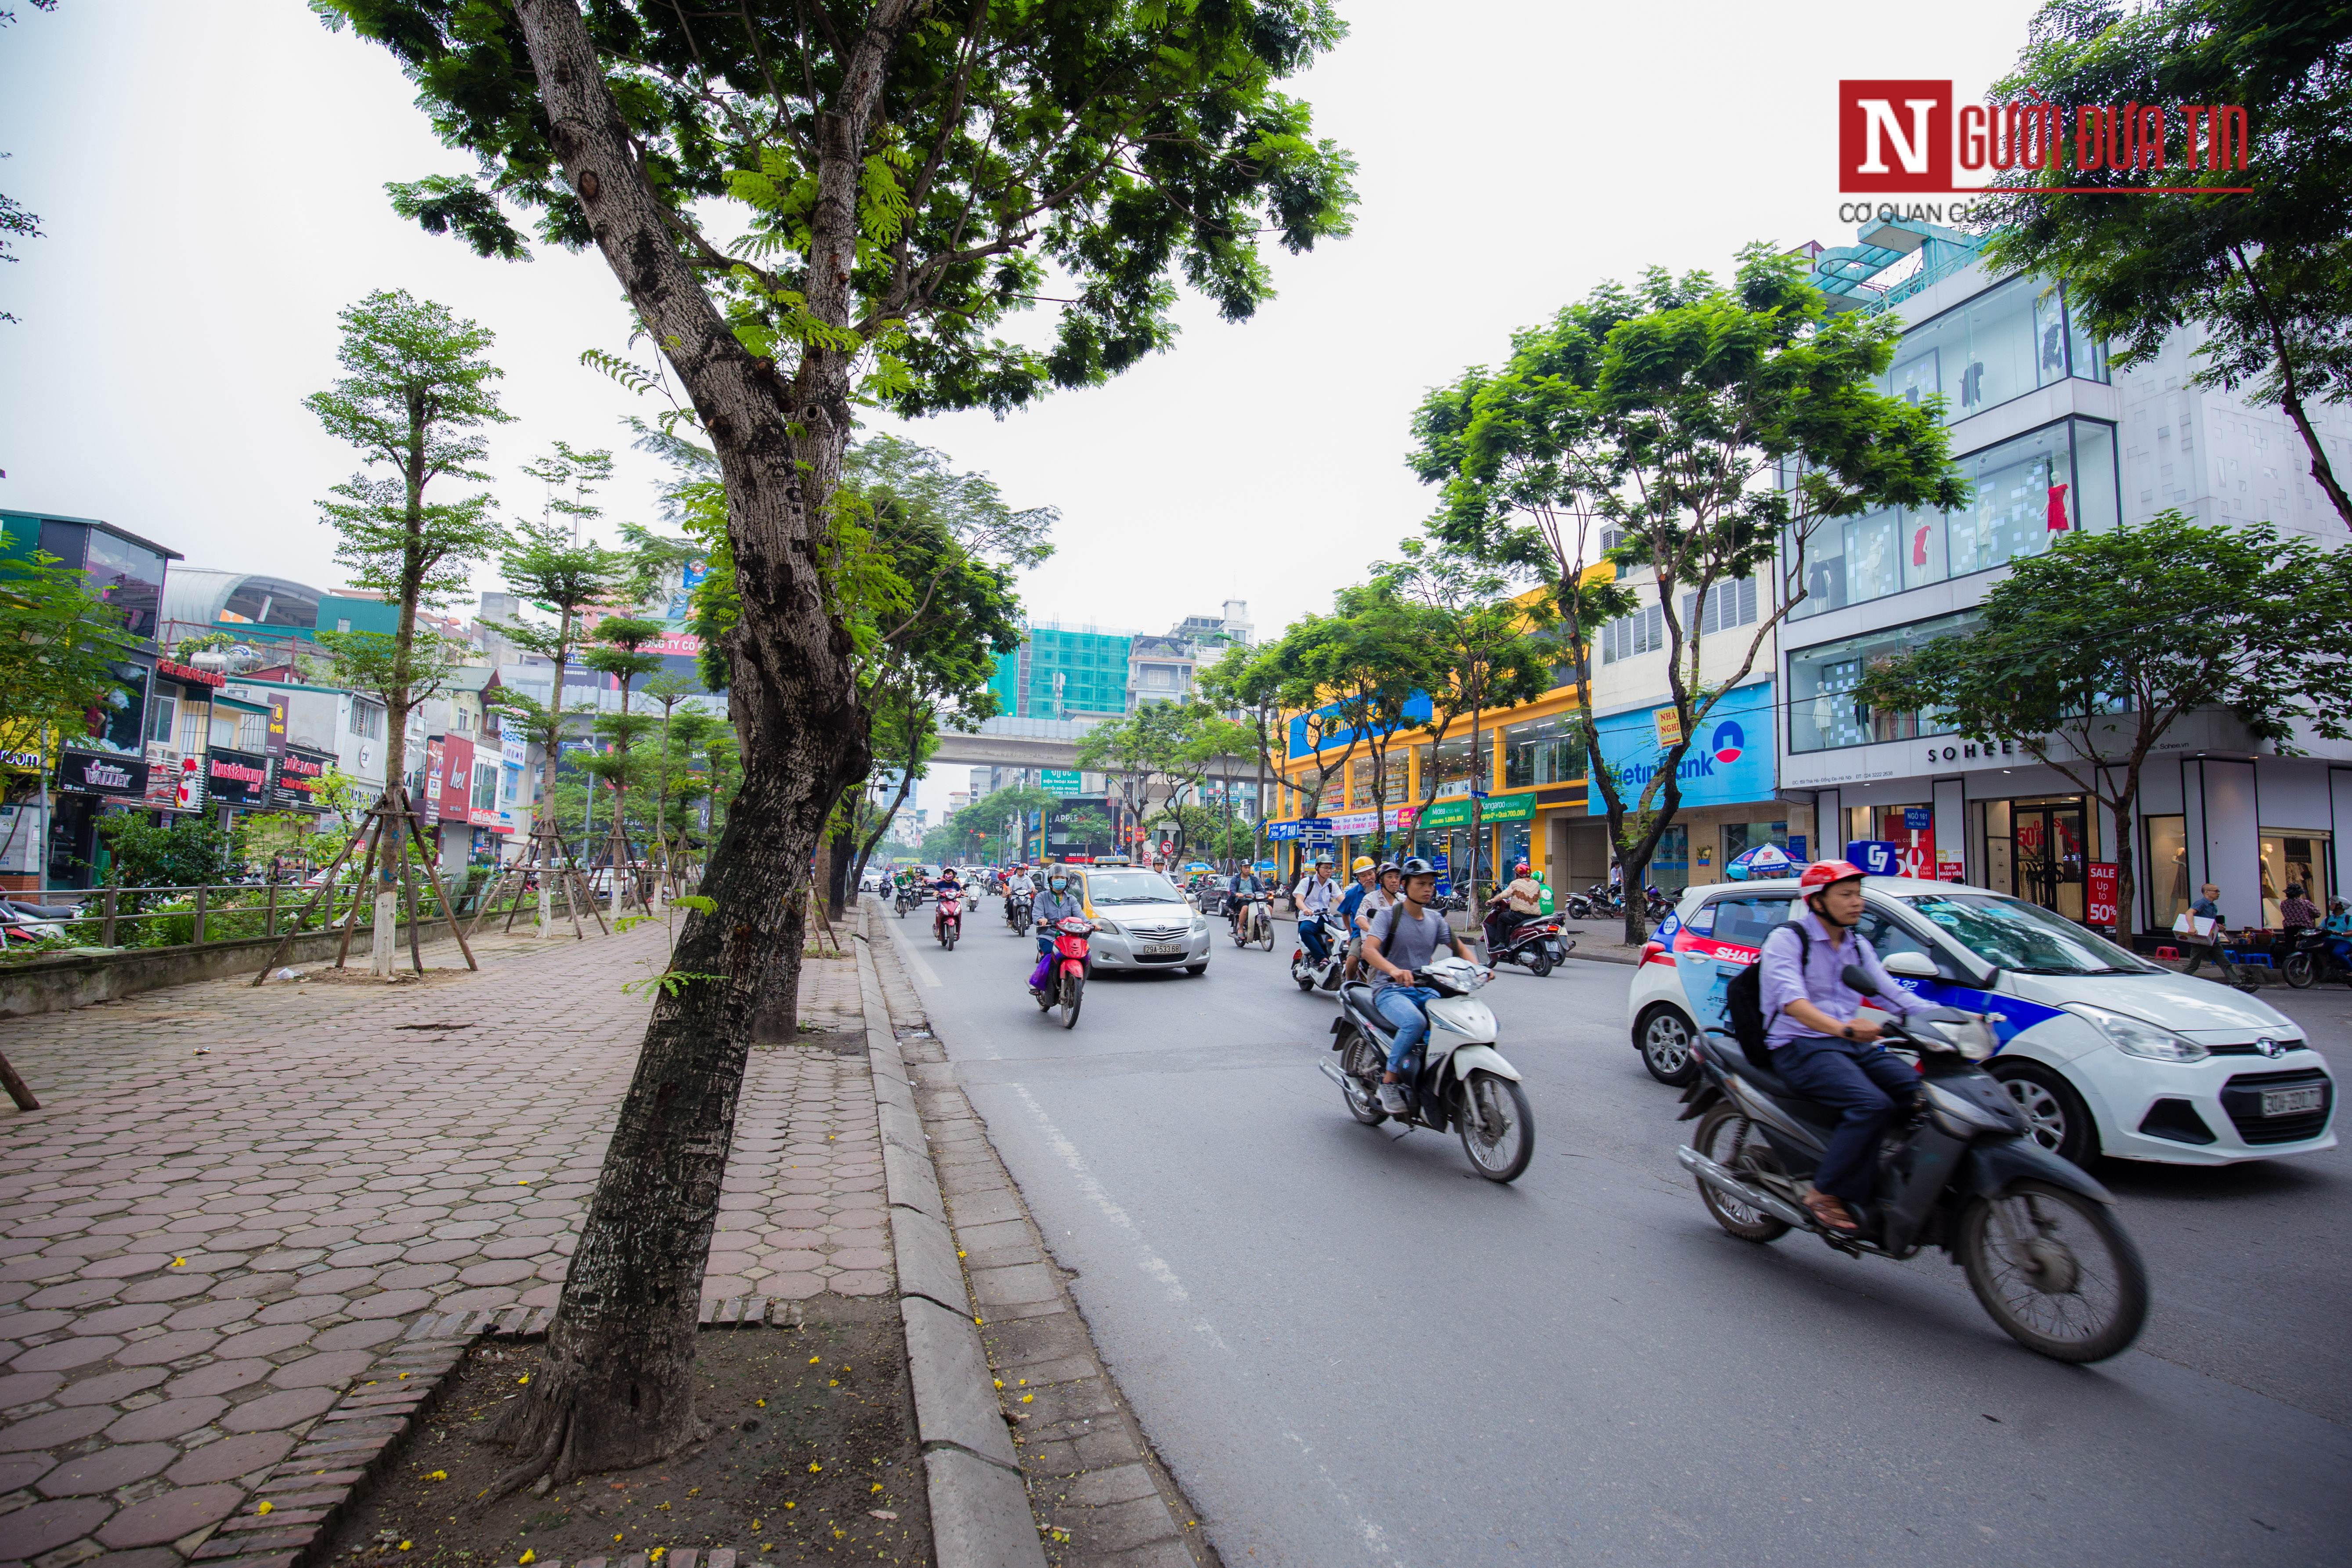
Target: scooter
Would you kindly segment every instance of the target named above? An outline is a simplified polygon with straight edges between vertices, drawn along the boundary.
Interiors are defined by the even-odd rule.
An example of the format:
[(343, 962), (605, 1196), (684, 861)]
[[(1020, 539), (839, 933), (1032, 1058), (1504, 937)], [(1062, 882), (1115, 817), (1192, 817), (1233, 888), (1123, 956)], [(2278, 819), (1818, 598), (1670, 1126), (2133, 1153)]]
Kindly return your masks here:
[(961, 906), (960, 895), (946, 892), (940, 897), (935, 913), (934, 927), (936, 937), (945, 950), (951, 952), (961, 933)]
[(2294, 947), (2280, 963), (2281, 973), (2289, 985), (2301, 990), (2324, 982), (2339, 982), (2352, 985), (2352, 968), (2335, 951), (2335, 942), (2344, 940), (2319, 930), (2305, 928), (2294, 932)]
[[(1937, 1007), (1876, 1022), (1890, 1047), (1916, 1058), (1921, 1091), (1907, 1121), (1881, 1145), (1874, 1201), (1852, 1205), (1858, 1229), (1833, 1231), (1816, 1219), (1801, 1200), (1837, 1116), (1795, 1094), (1769, 1066), (1757, 1065), (1727, 1032), (1713, 1029), (1691, 1051), (1701, 1070), (1684, 1096), (1683, 1121), (1699, 1121), (1692, 1143), (1677, 1151), (1710, 1215), (1735, 1238), (1768, 1245), (1793, 1228), (1808, 1230), (1847, 1256), (1906, 1259), (1933, 1244), (1960, 1264), (1980, 1305), (2000, 1328), (2025, 1347), (2061, 1362), (2090, 1363), (2114, 1356), (2135, 1342), (2148, 1310), (2148, 1284), (2137, 1247), (2114, 1216), (2112, 1194), (2077, 1166), (2040, 1147), (2008, 1089), (1979, 1066), (1998, 1047), (1994, 1032), (1979, 1015)], [(1848, 964), (1844, 984), (1865, 996), (1876, 994), (1864, 970)]]
[(1489, 940), (1486, 957), (1490, 966), (1507, 963), (1522, 965), (1538, 977), (1543, 977), (1576, 946), (1575, 939), (1563, 934), (1564, 916), (1557, 914), (1531, 917), (1496, 941)]
[(1031, 993), (1043, 1012), (1059, 1008), (1061, 1025), (1066, 1030), (1074, 1026), (1079, 1014), (1086, 977), (1090, 965), (1090, 936), (1095, 925), (1081, 917), (1066, 916), (1050, 927), (1042, 924), (1036, 929), (1042, 934), (1051, 931), (1054, 942), (1032, 977)]
[[(1532, 1157), (1535, 1141), (1530, 1106), (1520, 1085), (1521, 1076), (1495, 1048), (1497, 1028), (1491, 1009), (1471, 998), (1493, 973), (1450, 953), (1433, 960), (1412, 978), (1441, 994), (1424, 1004), (1429, 1029), (1401, 1075), (1408, 1111), (1399, 1119), (1405, 1127), (1457, 1131), (1465, 1153), (1481, 1176), (1496, 1183), (1511, 1183), (1523, 1173)], [(1376, 1008), (1372, 985), (1351, 982), (1342, 991), (1340, 1013), (1330, 1026), (1338, 1065), (1326, 1058), (1318, 1067), (1340, 1088), (1349, 1114), (1361, 1124), (1375, 1127), (1391, 1119), (1378, 1099), (1395, 1028)]]
[(1029, 927), (1029, 910), (1026, 902), (1018, 893), (1008, 893), (1004, 900), (1004, 917), (1010, 930), (1016, 935), (1027, 934)]
[(920, 901), (919, 895), (912, 886), (902, 886), (896, 892), (894, 902), (898, 916), (903, 919), (908, 911)]
[(1244, 947), (1255, 942), (1270, 952), (1274, 944), (1274, 931), (1265, 897), (1261, 895), (1244, 895), (1244, 902), (1231, 922), (1231, 934), (1236, 947)]
[(1319, 921), (1328, 956), (1318, 964), (1311, 958), (1303, 941), (1295, 949), (1290, 963), (1290, 973), (1302, 991), (1337, 991), (1346, 962), (1345, 952), (1349, 935), (1344, 925), (1328, 914), (1302, 918), (1302, 931), (1306, 919)]

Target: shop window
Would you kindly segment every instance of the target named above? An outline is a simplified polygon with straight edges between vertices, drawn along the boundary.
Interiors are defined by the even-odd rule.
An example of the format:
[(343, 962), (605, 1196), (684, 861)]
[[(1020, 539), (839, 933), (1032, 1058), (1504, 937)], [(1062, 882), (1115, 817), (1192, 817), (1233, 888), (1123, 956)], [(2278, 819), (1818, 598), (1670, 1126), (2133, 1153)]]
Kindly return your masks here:
[[(1953, 467), (1973, 490), (1970, 504), (1949, 513), (1895, 506), (1818, 525), (1802, 542), (1804, 595), (1790, 611), (1795, 620), (2002, 565), (2043, 552), (2069, 532), (2106, 531), (2121, 523), (2113, 426), (2088, 419), (2070, 417), (1958, 458)], [(1797, 556), (1798, 542), (1785, 540), (1784, 559)]]
[(1647, 882), (1669, 893), (1678, 893), (1689, 885), (1689, 841), (1687, 826), (1677, 824), (1667, 828), (1661, 837), (1647, 869)]
[(2144, 817), (2144, 862), (2140, 879), (2147, 889), (2151, 930), (2169, 931), (2178, 917), (2187, 911), (2193, 900), (2183, 815), (2156, 815)]
[(107, 692), (85, 712), (86, 733), (72, 743), (98, 751), (137, 756), (143, 756), (146, 733), (145, 711), (149, 678), (146, 668), (126, 661), (109, 665), (112, 683)]
[(1721, 827), (1723, 865), (1727, 867), (1739, 855), (1768, 843), (1786, 850), (1789, 841), (1788, 826), (1785, 821), (1748, 823), (1726, 823)]
[(2331, 835), (2324, 831), (2265, 827), (2261, 832), (2263, 924), (2271, 930), (2282, 927), (2279, 906), (2288, 886), (2300, 885), (2305, 897), (2324, 910), (2333, 891), (2330, 861)]
[(1916, 405), (1943, 395), (1947, 422), (1969, 417), (2069, 376), (2101, 382), (2109, 380), (2104, 345), (2072, 318), (2062, 289), (2018, 276), (1910, 329), (1902, 337), (1882, 389)]
[(1853, 694), (1869, 665), (1922, 646), (1939, 637), (1969, 632), (1980, 622), (1979, 612), (1968, 611), (1793, 651), (1789, 657), (1790, 750), (1798, 753), (1948, 732), (1940, 715), (1874, 710)]
[(1586, 776), (1584, 750), (1576, 731), (1574, 716), (1566, 714), (1509, 725), (1503, 730), (1505, 788), (1572, 782)]

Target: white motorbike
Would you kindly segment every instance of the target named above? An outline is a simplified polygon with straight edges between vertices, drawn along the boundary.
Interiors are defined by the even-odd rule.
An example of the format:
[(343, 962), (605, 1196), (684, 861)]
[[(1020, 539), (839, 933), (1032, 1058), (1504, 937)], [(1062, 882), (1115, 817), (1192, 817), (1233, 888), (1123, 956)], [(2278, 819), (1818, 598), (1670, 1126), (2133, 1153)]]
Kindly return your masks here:
[[(1507, 1184), (1524, 1173), (1535, 1149), (1531, 1110), (1517, 1072), (1494, 1047), (1498, 1029), (1490, 1008), (1472, 996), (1493, 973), (1455, 955), (1437, 958), (1414, 974), (1414, 981), (1441, 994), (1423, 1005), (1429, 1028), (1400, 1077), (1408, 1111), (1399, 1119), (1404, 1126), (1457, 1131), (1465, 1154), (1482, 1177)], [(1339, 1015), (1330, 1026), (1339, 1065), (1324, 1060), (1320, 1069), (1339, 1086), (1350, 1115), (1366, 1126), (1377, 1126), (1391, 1118), (1381, 1107), (1378, 1093), (1395, 1029), (1374, 1005), (1374, 987), (1359, 983), (1344, 987)]]
[(1302, 938), (1295, 948), (1290, 963), (1290, 973), (1302, 991), (1333, 991), (1339, 988), (1346, 960), (1345, 952), (1349, 935), (1346, 926), (1335, 916), (1328, 913), (1310, 917), (1301, 916), (1301, 931), (1309, 919), (1318, 921), (1324, 939), (1327, 956), (1319, 964), (1311, 957)]

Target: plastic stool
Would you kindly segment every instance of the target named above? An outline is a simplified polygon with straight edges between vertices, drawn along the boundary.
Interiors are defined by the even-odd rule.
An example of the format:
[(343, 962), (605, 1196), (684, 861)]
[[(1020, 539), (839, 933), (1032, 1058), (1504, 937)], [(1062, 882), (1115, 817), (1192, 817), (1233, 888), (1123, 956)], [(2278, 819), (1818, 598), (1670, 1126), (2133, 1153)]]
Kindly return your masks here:
[(2160, 946), (2155, 952), (2153, 956), (2158, 959), (2179, 961), (2180, 955), (2175, 948), (2168, 946)]
[(2273, 966), (2270, 955), (2266, 953), (2253, 952), (2228, 953), (2224, 955), (2231, 963), (2242, 966), (2259, 966), (2269, 970)]

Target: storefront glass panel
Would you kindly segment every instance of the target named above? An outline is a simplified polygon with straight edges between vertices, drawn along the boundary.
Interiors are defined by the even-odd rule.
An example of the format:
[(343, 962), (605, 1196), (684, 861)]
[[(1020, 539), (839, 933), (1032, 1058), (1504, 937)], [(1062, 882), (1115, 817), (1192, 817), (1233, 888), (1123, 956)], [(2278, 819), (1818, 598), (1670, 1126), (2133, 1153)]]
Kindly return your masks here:
[(2151, 929), (2168, 932), (2178, 917), (2188, 910), (2192, 900), (2183, 815), (2157, 815), (2144, 818), (2145, 859), (2143, 874), (2148, 891)]
[(1574, 737), (1572, 715), (1560, 715), (1508, 726), (1504, 731), (1505, 763), (1504, 787), (1517, 787), (1570, 782), (1585, 776), (1583, 749)]
[(1870, 664), (1917, 647), (1939, 637), (1972, 630), (1981, 618), (1972, 610), (1794, 651), (1789, 657), (1790, 749), (1797, 753), (1947, 732), (1937, 715), (1876, 711), (1852, 695)]
[(2011, 893), (2076, 921), (2084, 919), (2085, 867), (2092, 855), (2087, 818), (2082, 796), (1987, 803), (1987, 858), (1990, 874), (1986, 884), (1997, 891)]
[(1689, 831), (1686, 826), (1678, 824), (1667, 828), (1660, 839), (1648, 868), (1648, 882), (1669, 893), (1677, 894), (1689, 885)]
[(2325, 911), (2328, 900), (2333, 894), (2330, 835), (2325, 831), (2263, 828), (2261, 835), (2263, 924), (2272, 930), (2282, 927), (2279, 906), (2290, 884), (2303, 887), (2304, 896)]

